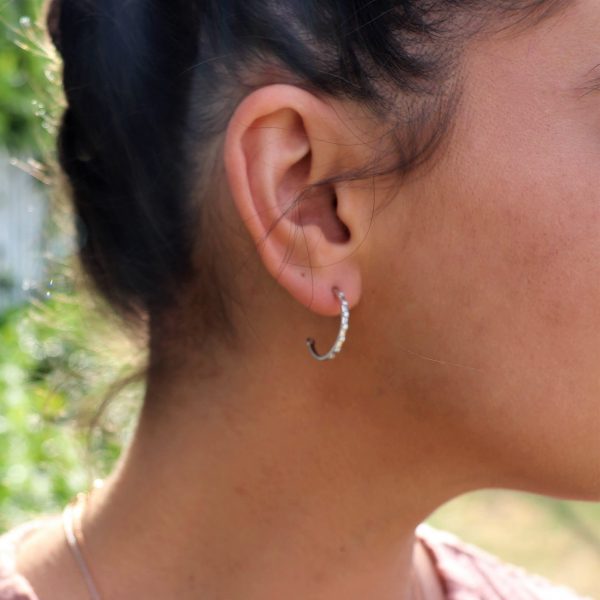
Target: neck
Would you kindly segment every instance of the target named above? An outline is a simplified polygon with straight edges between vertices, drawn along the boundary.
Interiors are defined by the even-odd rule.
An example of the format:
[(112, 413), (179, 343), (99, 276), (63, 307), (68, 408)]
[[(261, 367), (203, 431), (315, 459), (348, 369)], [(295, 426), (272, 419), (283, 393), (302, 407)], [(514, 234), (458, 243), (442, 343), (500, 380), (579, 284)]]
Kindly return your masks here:
[[(290, 389), (290, 376), (284, 365), (262, 364), (257, 360), (248, 368), (234, 370), (233, 364), (210, 377), (173, 382), (150, 379), (144, 408), (133, 441), (103, 489), (93, 497), (84, 520), (87, 557), (104, 597), (243, 598), (247, 600), (295, 599), (396, 600), (411, 598), (410, 587), (415, 527), (450, 495), (447, 482), (448, 465), (443, 465), (444, 443), (423, 435), (422, 424), (390, 414), (398, 404), (336, 374), (332, 381), (349, 381), (334, 388), (322, 378), (294, 377), (298, 384)], [(273, 373), (288, 373), (280, 379)]]

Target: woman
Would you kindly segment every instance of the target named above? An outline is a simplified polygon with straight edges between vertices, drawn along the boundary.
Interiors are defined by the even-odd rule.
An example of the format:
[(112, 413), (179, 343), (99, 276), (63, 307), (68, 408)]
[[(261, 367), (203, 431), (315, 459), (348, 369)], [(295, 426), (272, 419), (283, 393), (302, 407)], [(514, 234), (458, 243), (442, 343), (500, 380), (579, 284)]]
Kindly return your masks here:
[(3, 537), (3, 598), (52, 599), (344, 600), (576, 598), (574, 593), (527, 574), (422, 523), (440, 504), (468, 491), (494, 486), (590, 501), (600, 498), (600, 379), (600, 168), (600, 4), (595, 0), (276, 1), (237, 0), (61, 0), (48, 8), (49, 32), (63, 59), (67, 105), (57, 145), (80, 227), (80, 257), (93, 285), (127, 322), (147, 323), (150, 355), (144, 406), (132, 443), (104, 485), (58, 515), (23, 524)]

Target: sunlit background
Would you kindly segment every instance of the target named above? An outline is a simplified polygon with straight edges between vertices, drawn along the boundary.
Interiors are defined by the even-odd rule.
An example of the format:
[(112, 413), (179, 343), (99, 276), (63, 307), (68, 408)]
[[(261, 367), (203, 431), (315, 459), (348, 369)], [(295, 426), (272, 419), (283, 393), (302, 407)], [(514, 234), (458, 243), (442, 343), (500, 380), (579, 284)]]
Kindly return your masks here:
[[(74, 246), (68, 207), (49, 184), (54, 178), (53, 135), (60, 112), (59, 67), (39, 23), (40, 0), (0, 0), (0, 532), (39, 514), (59, 511), (76, 492), (88, 488), (93, 478), (106, 476), (131, 434), (144, 386), (137, 374), (144, 352), (123, 336), (118, 327), (83, 290), (72, 258)], [(560, 501), (509, 492), (485, 491), (455, 500), (430, 518), (431, 525), (449, 530), (508, 561), (600, 599), (600, 505)]]

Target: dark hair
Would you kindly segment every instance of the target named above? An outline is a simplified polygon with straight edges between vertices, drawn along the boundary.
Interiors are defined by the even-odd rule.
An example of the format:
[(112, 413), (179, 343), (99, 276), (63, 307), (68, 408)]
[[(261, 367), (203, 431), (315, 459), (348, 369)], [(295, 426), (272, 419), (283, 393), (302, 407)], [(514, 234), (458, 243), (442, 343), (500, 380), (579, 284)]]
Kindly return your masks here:
[[(389, 121), (396, 154), (390, 169), (405, 175), (432, 156), (448, 127), (458, 93), (450, 84), (462, 44), (486, 18), (540, 20), (565, 4), (564, 0), (126, 0), (53, 0), (47, 15), (49, 33), (64, 61), (63, 82), (67, 102), (58, 141), (60, 163), (69, 180), (78, 224), (80, 258), (96, 289), (125, 316), (158, 313), (175, 303), (178, 292), (194, 275), (206, 292), (203, 319), (215, 322), (215, 315), (226, 316), (216, 261), (207, 244), (206, 267), (201, 277), (194, 273), (192, 255), (208, 237), (217, 235), (202, 220), (210, 203), (210, 178), (218, 164), (217, 141), (238, 102), (255, 87), (277, 82), (293, 83), (324, 97), (341, 97), (364, 103), (380, 119)], [(338, 177), (364, 177), (365, 171)]]

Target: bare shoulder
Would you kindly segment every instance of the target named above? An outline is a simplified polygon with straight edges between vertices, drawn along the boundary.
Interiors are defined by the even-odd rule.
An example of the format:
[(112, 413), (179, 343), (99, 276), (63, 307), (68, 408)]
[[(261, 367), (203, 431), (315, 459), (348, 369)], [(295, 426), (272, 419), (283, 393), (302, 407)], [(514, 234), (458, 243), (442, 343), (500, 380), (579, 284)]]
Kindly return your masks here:
[(0, 535), (0, 600), (39, 600), (28, 580), (19, 572), (18, 563), (19, 550), (28, 540), (47, 527), (49, 522), (48, 517), (43, 517), (26, 522)]
[(432, 554), (439, 575), (445, 586), (448, 600), (512, 600), (516, 599), (529, 600), (593, 600), (579, 595), (571, 589), (563, 586), (557, 586), (541, 576), (526, 572), (523, 568), (507, 563), (479, 548), (462, 540), (453, 534), (435, 529), (423, 523), (417, 528), (416, 535)]
[(73, 570), (69, 550), (64, 537), (61, 514), (41, 516), (21, 524), (0, 536), (0, 600), (34, 600), (59, 598), (63, 600), (86, 597), (81, 593), (81, 583)]

